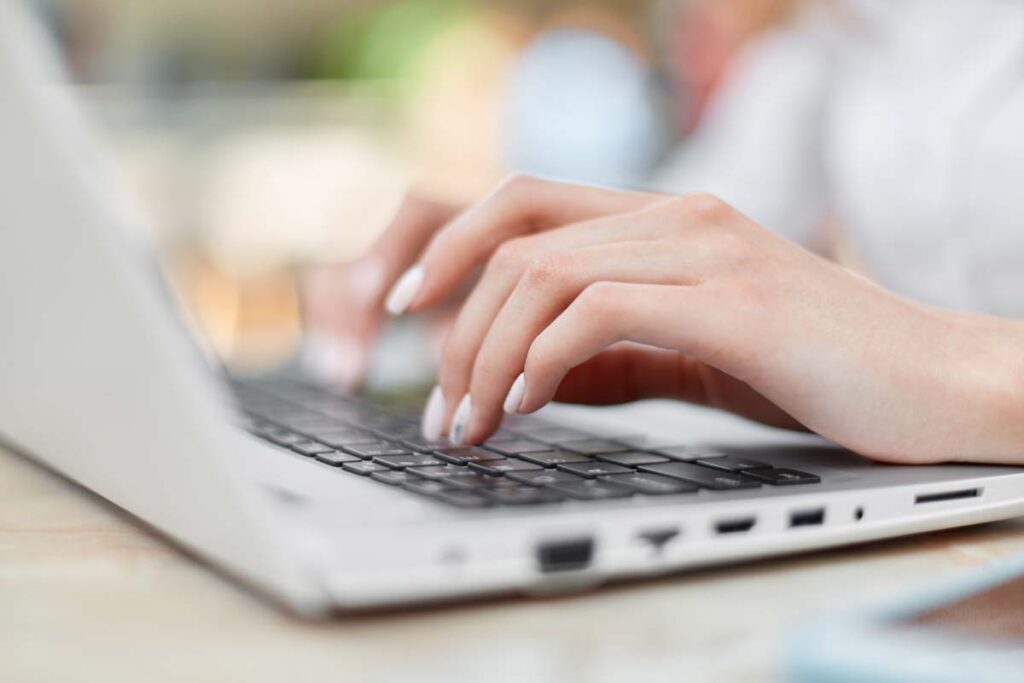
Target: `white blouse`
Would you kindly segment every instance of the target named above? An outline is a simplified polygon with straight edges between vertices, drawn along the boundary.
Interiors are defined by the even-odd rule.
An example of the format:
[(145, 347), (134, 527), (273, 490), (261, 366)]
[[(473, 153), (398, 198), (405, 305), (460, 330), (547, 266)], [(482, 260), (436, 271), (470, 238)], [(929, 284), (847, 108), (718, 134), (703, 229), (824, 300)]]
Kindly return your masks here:
[(675, 155), (658, 180), (659, 188), (675, 192), (702, 190), (715, 193), (766, 226), (807, 245), (823, 246), (825, 224), (837, 222), (865, 273), (891, 289), (926, 302), (1024, 318), (1024, 0), (854, 0), (819, 8), (790, 28), (765, 37), (744, 54), (695, 135)]

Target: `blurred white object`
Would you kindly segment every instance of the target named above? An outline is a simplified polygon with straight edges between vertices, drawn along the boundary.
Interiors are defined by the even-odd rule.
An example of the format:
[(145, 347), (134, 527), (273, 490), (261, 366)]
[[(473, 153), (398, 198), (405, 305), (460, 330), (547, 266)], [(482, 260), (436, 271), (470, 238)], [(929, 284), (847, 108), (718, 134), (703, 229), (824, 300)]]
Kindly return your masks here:
[(209, 254), (227, 271), (235, 273), (257, 272), (292, 262), (344, 260), (360, 255), (387, 225), (407, 187), (408, 173), (404, 164), (363, 133), (336, 128), (284, 127), (234, 135), (212, 154), (200, 201), (201, 220), (207, 231), (204, 237)]
[(766, 226), (815, 247), (825, 242), (820, 230), (829, 211), (835, 214), (862, 270), (887, 287), (926, 302), (1011, 316), (1024, 316), (1024, 108), (1024, 4), (998, 1), (916, 0), (894, 3), (863, 0), (841, 3), (843, 12), (816, 11), (787, 30), (765, 37), (746, 54), (707, 115), (706, 123), (663, 171), (656, 185), (674, 192), (713, 191)]

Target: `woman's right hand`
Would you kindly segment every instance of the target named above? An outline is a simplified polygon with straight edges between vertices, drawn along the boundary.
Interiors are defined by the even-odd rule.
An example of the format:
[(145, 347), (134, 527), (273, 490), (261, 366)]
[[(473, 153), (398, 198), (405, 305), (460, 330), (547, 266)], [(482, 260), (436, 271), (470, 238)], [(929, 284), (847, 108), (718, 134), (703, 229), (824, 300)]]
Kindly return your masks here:
[(364, 381), (373, 345), (387, 318), (385, 305), (387, 295), (398, 279), (418, 258), (422, 250), (432, 237), (459, 212), (456, 206), (409, 195), (404, 201), (389, 227), (365, 255), (351, 262), (311, 267), (304, 273), (302, 298), (306, 338), (302, 360), (308, 371), (324, 381), (345, 391), (358, 389)]

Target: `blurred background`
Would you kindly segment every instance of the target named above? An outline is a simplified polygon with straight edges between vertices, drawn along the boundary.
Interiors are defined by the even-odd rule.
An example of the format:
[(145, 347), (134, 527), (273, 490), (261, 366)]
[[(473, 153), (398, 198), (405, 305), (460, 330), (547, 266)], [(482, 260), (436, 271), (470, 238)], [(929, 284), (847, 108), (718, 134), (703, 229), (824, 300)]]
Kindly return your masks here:
[(237, 369), (263, 369), (289, 361), (301, 343), (300, 271), (306, 265), (357, 258), (386, 226), (403, 194), (412, 189), (435, 200), (470, 202), (512, 171), (619, 187), (641, 187), (700, 120), (707, 103), (747, 41), (792, 16), (794, 2), (782, 0), (151, 0), (34, 0), (62, 44), (72, 73), (116, 151), (117, 168), (137, 202), (142, 221), (158, 242), (177, 289), (210, 343)]

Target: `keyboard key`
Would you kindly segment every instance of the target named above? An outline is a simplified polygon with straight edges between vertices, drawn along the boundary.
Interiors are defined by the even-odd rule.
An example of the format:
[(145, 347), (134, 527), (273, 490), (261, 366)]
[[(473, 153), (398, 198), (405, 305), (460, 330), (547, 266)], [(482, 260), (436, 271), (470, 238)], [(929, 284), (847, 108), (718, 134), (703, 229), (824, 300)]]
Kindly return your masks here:
[(324, 431), (330, 429), (347, 426), (329, 419), (323, 417), (303, 416), (302, 417), (287, 419), (282, 422), (293, 429), (304, 434), (309, 434), (315, 431)]
[(767, 468), (765, 469), (753, 469), (743, 473), (747, 475), (769, 484), (779, 486), (809, 484), (820, 483), (820, 476), (804, 472), (786, 468)]
[(758, 481), (740, 474), (728, 473), (710, 468), (686, 462), (670, 462), (658, 464), (641, 466), (640, 471), (658, 474), (691, 482), (705, 488), (719, 491), (752, 488), (756, 488), (761, 485)]
[(315, 456), (316, 460), (329, 465), (337, 467), (350, 462), (359, 462), (360, 458), (346, 453), (335, 451), (320, 453)]
[(640, 451), (627, 451), (622, 453), (606, 454), (599, 454), (594, 457), (600, 460), (628, 467), (666, 462), (670, 460), (669, 458), (652, 453)]
[(516, 426), (515, 431), (519, 432), (533, 439), (551, 444), (563, 441), (588, 438), (588, 434), (575, 429), (560, 427), (543, 427), (535, 429)]
[(403, 455), (409, 452), (407, 448), (399, 444), (381, 440), (373, 442), (356, 444), (349, 444), (342, 446), (342, 449), (351, 454), (367, 459), (387, 455)]
[(771, 468), (770, 464), (737, 456), (728, 455), (709, 458), (701, 458), (696, 460), (697, 464), (733, 472), (741, 472), (747, 470), (756, 469)]
[(693, 493), (698, 491), (699, 487), (692, 483), (658, 475), (643, 473), (632, 473), (606, 477), (602, 477), (601, 480), (615, 483), (633, 488), (642, 493), (653, 495), (660, 495), (686, 493)]
[(586, 456), (566, 451), (556, 450), (551, 450), (534, 453), (525, 453), (520, 456), (521, 459), (547, 467), (552, 467), (561, 464), (579, 462), (589, 462), (591, 459)]
[(515, 455), (523, 453), (546, 451), (551, 449), (550, 445), (532, 440), (519, 438), (521, 439), (505, 440), (495, 442), (489, 441), (482, 446), (485, 448), (506, 455)]
[(363, 443), (369, 443), (377, 441), (376, 437), (369, 433), (353, 429), (333, 429), (314, 432), (310, 436), (314, 439), (335, 448), (339, 448), (345, 445)]
[(490, 501), (486, 498), (468, 491), (453, 491), (437, 495), (437, 499), (455, 506), (466, 508), (482, 508), (490, 505)]
[(664, 455), (672, 459), (688, 461), (706, 458), (720, 457), (727, 454), (712, 448), (692, 446), (672, 446), (668, 447), (662, 447), (653, 449), (659, 454)]
[(454, 487), (462, 489), (486, 489), (491, 490), (501, 488), (515, 488), (521, 485), (509, 479), (489, 475), (479, 474), (472, 476), (461, 476), (449, 477), (441, 481)]
[(359, 424), (365, 419), (366, 411), (359, 406), (333, 402), (322, 402), (317, 404), (317, 409), (319, 410), (336, 422), (342, 422), (348, 424)]
[(391, 485), (395, 485), (400, 486), (406, 483), (424, 481), (410, 472), (412, 471), (383, 471), (370, 474), (372, 479)]
[(399, 441), (410, 449), (425, 452), (434, 451), (440, 448), (444, 448), (450, 445), (446, 438), (435, 441), (428, 440), (418, 435), (405, 437), (398, 435)]
[(507, 429), (504, 426), (500, 428), (488, 439), (488, 443), (492, 442), (509, 441), (519, 439), (524, 436), (516, 431)]
[(562, 493), (570, 497), (583, 500), (591, 500), (610, 499), (626, 497), (633, 495), (634, 489), (611, 482), (607, 482), (600, 480), (585, 479), (574, 482), (565, 482), (552, 485), (551, 488), (557, 492)]
[(544, 468), (540, 465), (523, 460), (509, 458), (495, 461), (475, 462), (468, 463), (468, 467), (480, 472), (493, 475), (500, 475), (508, 472), (519, 471), (543, 470)]
[(399, 469), (420, 467), (442, 465), (442, 461), (430, 455), (414, 453), (406, 453), (408, 454), (376, 456), (373, 461), (387, 466), (393, 469)]
[(520, 432), (525, 429), (530, 430), (536, 430), (550, 428), (556, 426), (533, 415), (517, 414), (507, 415), (503, 418), (502, 423), (503, 427), (510, 429), (516, 432)]
[(333, 451), (334, 449), (329, 446), (313, 441), (308, 440), (290, 445), (290, 449), (302, 455), (309, 456), (314, 456), (319, 454)]
[(303, 435), (280, 428), (276, 427), (258, 431), (257, 435), (280, 446), (288, 447), (294, 444), (301, 443), (308, 441), (307, 437)]
[(488, 493), (489, 497), (496, 502), (509, 505), (523, 505), (553, 503), (562, 501), (564, 497), (549, 489), (544, 489), (525, 486), (515, 488), (498, 489)]
[(369, 420), (382, 429), (386, 429), (390, 432), (394, 432), (399, 430), (406, 429), (411, 426), (416, 426), (416, 423), (403, 417), (386, 413), (380, 413), (373, 411), (375, 413)]
[(436, 481), (419, 479), (415, 481), (409, 481), (402, 484), (404, 489), (425, 495), (434, 496), (438, 494), (453, 491), (451, 487), (440, 481)]
[(477, 447), (452, 447), (439, 449), (434, 452), (439, 459), (455, 464), (466, 464), (470, 462), (483, 462), (500, 460), (505, 459), (503, 455)]
[(622, 452), (630, 449), (627, 445), (608, 439), (590, 438), (567, 441), (562, 441), (557, 444), (560, 448), (585, 455), (594, 455), (608, 453)]
[(606, 475), (627, 474), (632, 472), (631, 469), (614, 464), (591, 460), (590, 462), (580, 463), (572, 463), (559, 465), (558, 469), (574, 473), (584, 477), (591, 478)]
[(389, 468), (379, 464), (368, 461), (358, 461), (360, 462), (346, 463), (341, 466), (346, 471), (364, 476), (368, 476), (376, 472), (387, 471)]
[(443, 464), (437, 466), (417, 467), (415, 473), (422, 478), (435, 479), (444, 479), (448, 477), (459, 476), (473, 476), (479, 473), (472, 470), (467, 467), (450, 464)]
[(584, 478), (569, 472), (554, 470), (536, 470), (538, 471), (515, 472), (511, 472), (506, 475), (508, 479), (536, 486), (550, 486), (555, 484), (582, 481)]

